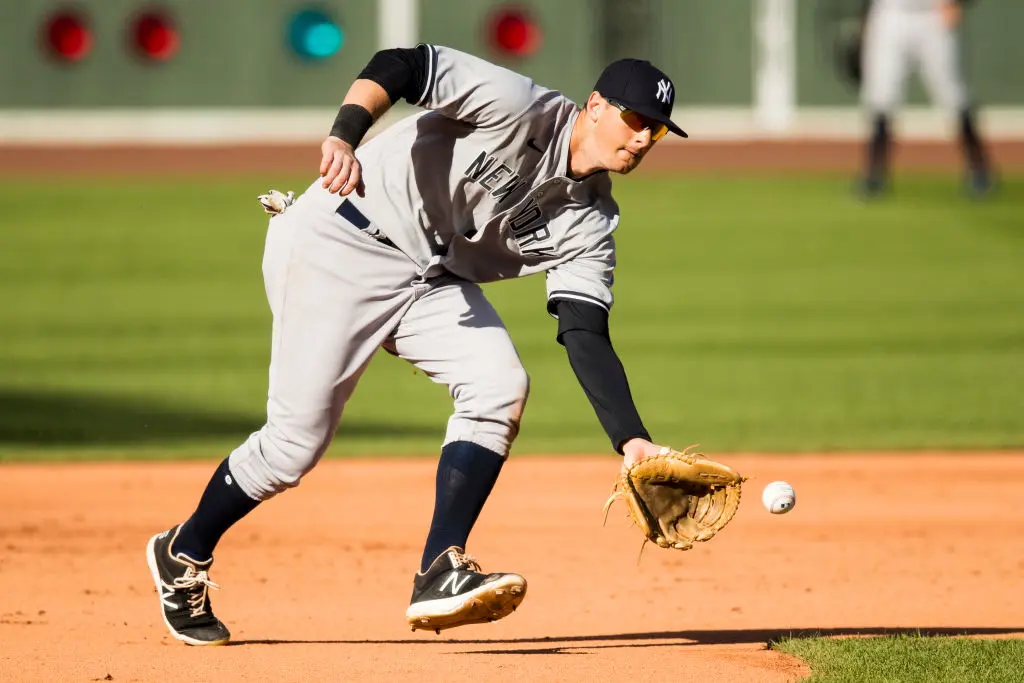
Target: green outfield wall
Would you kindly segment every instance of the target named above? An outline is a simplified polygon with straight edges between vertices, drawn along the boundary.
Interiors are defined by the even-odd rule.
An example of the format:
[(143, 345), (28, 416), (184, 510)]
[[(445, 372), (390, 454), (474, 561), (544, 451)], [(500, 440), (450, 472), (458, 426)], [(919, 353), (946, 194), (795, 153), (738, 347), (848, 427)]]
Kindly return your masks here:
[[(336, 103), (349, 82), (380, 44), (377, 0), (354, 0), (312, 3), (299, 0), (164, 0), (158, 6), (138, 0), (81, 0), (70, 4), (53, 0), (11, 0), (0, 4), (0, 108), (205, 107), (323, 106)], [(754, 0), (556, 0), (508, 3), (497, 0), (421, 0), (416, 32), (420, 39), (474, 52), (527, 74), (578, 99), (586, 95), (604, 62), (623, 55), (646, 57), (664, 66), (676, 81), (679, 104), (740, 107), (750, 104), (756, 54), (753, 25)], [(1024, 22), (1024, 3), (1001, 0), (982, 0), (967, 14), (965, 64), (980, 102), (995, 104), (1024, 104), (1024, 84), (1018, 34)], [(821, 16), (832, 0), (796, 0), (798, 101), (804, 105), (854, 104), (854, 93), (835, 78)], [(290, 29), (293, 17), (303, 10), (317, 10), (334, 22), (340, 44), (334, 52), (318, 59), (298, 55)], [(535, 45), (520, 55), (496, 49), (492, 21), (497, 11), (521, 7), (538, 30)], [(175, 47), (161, 58), (149, 58), (140, 48), (134, 20), (151, 10), (170, 21)], [(55, 38), (51, 19), (68, 10), (84, 23), (88, 37), (66, 30)], [(70, 60), (53, 45), (75, 52), (80, 52)], [(921, 100), (919, 87), (910, 100)]]

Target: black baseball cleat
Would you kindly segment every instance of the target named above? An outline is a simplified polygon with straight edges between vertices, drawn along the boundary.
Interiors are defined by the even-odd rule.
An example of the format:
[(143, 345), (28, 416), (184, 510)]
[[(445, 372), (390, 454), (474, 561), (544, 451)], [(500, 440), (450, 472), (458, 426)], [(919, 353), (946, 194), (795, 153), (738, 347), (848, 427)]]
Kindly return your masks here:
[(405, 615), (412, 629), (434, 630), (437, 634), (444, 629), (471, 624), (495, 621), (511, 614), (524, 599), (527, 585), (525, 579), (518, 574), (506, 573), (482, 574), (478, 563), (460, 548), (453, 546), (437, 557), (425, 573), (415, 575), (411, 603)]
[(882, 178), (875, 175), (867, 175), (856, 182), (854, 189), (855, 194), (862, 199), (868, 200), (878, 198), (885, 194), (888, 189), (888, 183)]
[(994, 181), (991, 173), (986, 167), (976, 167), (969, 170), (965, 182), (965, 189), (968, 195), (973, 198), (983, 198), (992, 194), (994, 190)]
[(210, 605), (209, 588), (219, 589), (218, 585), (210, 581), (208, 572), (213, 560), (196, 561), (182, 553), (171, 555), (171, 545), (179, 530), (179, 525), (169, 530), (151, 537), (147, 546), (147, 560), (160, 600), (164, 622), (174, 637), (191, 645), (223, 645), (229, 642), (230, 633), (224, 624), (214, 616)]

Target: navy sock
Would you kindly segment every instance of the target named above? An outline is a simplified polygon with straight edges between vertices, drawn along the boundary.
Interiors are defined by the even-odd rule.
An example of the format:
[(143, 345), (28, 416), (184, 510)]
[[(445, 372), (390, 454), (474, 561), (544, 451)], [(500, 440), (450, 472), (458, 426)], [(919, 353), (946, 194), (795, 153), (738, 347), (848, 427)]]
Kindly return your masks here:
[(442, 450), (436, 477), (435, 507), (421, 562), (421, 572), (425, 572), (435, 558), (451, 546), (458, 546), (464, 549), (469, 535), (497, 479), (506, 458), (495, 452), (471, 442), (457, 441), (446, 445)]
[(216, 545), (225, 531), (255, 508), (260, 503), (244, 493), (231, 475), (227, 458), (218, 467), (208, 484), (195, 511), (190, 518), (183, 523), (171, 549), (172, 553), (182, 552), (191, 558), (200, 561), (210, 558)]
[(884, 180), (888, 171), (890, 140), (889, 120), (887, 114), (876, 114), (873, 123), (873, 133), (868, 149), (868, 177), (880, 181)]
[(965, 155), (971, 168), (980, 171), (986, 171), (988, 166), (987, 158), (974, 122), (973, 112), (968, 108), (960, 112), (960, 136)]

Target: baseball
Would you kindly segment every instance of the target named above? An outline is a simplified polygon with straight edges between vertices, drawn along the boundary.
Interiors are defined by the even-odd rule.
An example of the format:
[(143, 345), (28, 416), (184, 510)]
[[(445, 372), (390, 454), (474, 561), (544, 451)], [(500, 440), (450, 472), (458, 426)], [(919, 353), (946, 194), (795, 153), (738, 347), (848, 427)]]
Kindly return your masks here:
[(792, 510), (796, 502), (795, 492), (792, 486), (786, 482), (782, 481), (775, 481), (768, 484), (764, 489), (762, 496), (762, 501), (765, 508), (772, 514), (783, 514)]

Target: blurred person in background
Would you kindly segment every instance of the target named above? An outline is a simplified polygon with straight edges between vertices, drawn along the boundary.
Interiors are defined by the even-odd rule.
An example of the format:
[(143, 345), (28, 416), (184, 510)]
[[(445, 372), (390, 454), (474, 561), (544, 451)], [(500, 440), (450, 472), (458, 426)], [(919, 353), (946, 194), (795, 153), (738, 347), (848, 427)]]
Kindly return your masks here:
[(861, 45), (861, 98), (871, 117), (871, 132), (868, 144), (866, 169), (857, 187), (864, 197), (874, 197), (885, 192), (889, 184), (890, 151), (892, 143), (891, 120), (904, 95), (907, 74), (911, 67), (918, 69), (933, 101), (957, 117), (960, 139), (966, 163), (965, 188), (972, 196), (984, 196), (993, 190), (993, 180), (991, 167), (977, 128), (976, 120), (960, 64), (958, 28), (964, 7), (971, 0), (865, 0), (863, 9), (865, 22)]

